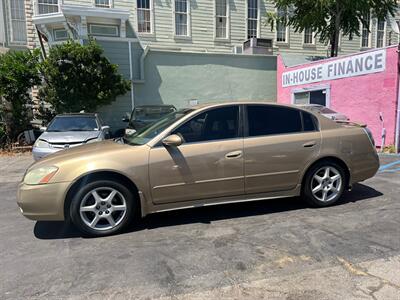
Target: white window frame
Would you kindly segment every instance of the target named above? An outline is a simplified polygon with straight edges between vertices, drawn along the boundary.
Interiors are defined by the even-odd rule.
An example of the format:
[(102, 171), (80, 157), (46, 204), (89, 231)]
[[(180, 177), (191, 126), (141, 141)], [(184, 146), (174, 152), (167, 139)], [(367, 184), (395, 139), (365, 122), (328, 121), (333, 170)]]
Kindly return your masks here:
[[(135, 28), (138, 35), (143, 36), (151, 36), (155, 34), (154, 21), (154, 0), (149, 0), (150, 8), (148, 9), (139, 8), (137, 4), (138, 0), (135, 0), (136, 10), (136, 21)], [(140, 32), (139, 29), (139, 10), (149, 10), (150, 18), (150, 32)]]
[(3, 10), (3, 0), (0, 0), (0, 47), (6, 44), (6, 40), (5, 29), (6, 26), (5, 21), (5, 16)]
[(360, 30), (361, 34), (360, 39), (360, 47), (361, 49), (365, 49), (372, 48), (372, 18), (370, 13), (369, 25), (368, 42), (368, 46), (363, 46), (363, 32), (364, 26), (362, 22), (360, 24)]
[(306, 33), (306, 29), (305, 29), (302, 36), (303, 40), (302, 42), (304, 47), (312, 47), (316, 45), (315, 32), (313, 31), (311, 32), (312, 36), (312, 40), (311, 43), (306, 43), (305, 41)]
[[(11, 44), (20, 45), (26, 45), (27, 43), (27, 24), (25, 8), (25, 1), (21, 1), (23, 2), (24, 14), (24, 20), (17, 19), (13, 19), (12, 17), (11, 8), (11, 1), (16, 1), (14, 0), (8, 0), (8, 4), (7, 2), (8, 8), (8, 15), (9, 19), (10, 33), (9, 40)], [(24, 41), (15, 41), (13, 36), (14, 36), (13, 20), (14, 21), (24, 21), (25, 25), (25, 34), (26, 40)]]
[(108, 6), (100, 6), (96, 5), (96, 0), (93, 0), (93, 7), (102, 8), (113, 8), (114, 6), (114, 1), (112, 0), (108, 0), (109, 4)]
[[(257, 27), (256, 38), (260, 38), (261, 29), (260, 22), (261, 17), (260, 10), (260, 0), (257, 0)], [(249, 39), (248, 32), (248, 22), (250, 18), (249, 19), (248, 10), (248, 6), (249, 0), (246, 0), (246, 9), (245, 13), (246, 19), (245, 17), (246, 24), (245, 29), (245, 40), (247, 40)]]
[[(43, 3), (39, 3), (39, 0), (36, 0), (36, 4), (37, 6), (36, 10), (37, 15), (42, 15), (55, 14), (60, 12), (60, 8), (61, 2), (64, 0), (57, 0), (57, 4)], [(39, 13), (40, 9), (39, 10), (40, 5), (45, 5), (49, 7), (57, 7), (57, 12), (45, 13), (41, 14)]]
[[(108, 24), (90, 23), (92, 24), (88, 24), (88, 34), (92, 36), (109, 37), (120, 37), (120, 29), (118, 25)], [(93, 34), (92, 31), (92, 27), (95, 26), (106, 27), (115, 28), (116, 30), (116, 35), (110, 34)]]
[(175, 9), (176, 7), (176, 1), (174, 0), (172, 1), (173, 7), (173, 28), (174, 38), (181, 39), (186, 39), (191, 38), (191, 9), (190, 0), (186, 0), (186, 4), (187, 12), (186, 10), (187, 20), (187, 34), (185, 35), (177, 35), (176, 30), (176, 15), (177, 13)]
[(218, 41), (226, 41), (230, 39), (230, 7), (229, 0), (226, 0), (226, 17), (225, 15), (226, 21), (226, 36), (225, 38), (219, 37), (217, 37), (217, 26), (216, 28), (217, 21), (216, 21), (219, 16), (217, 16), (216, 10), (217, 4), (217, 0), (214, 0), (214, 39)]
[[(386, 20), (382, 20), (384, 21), (383, 38), (383, 43), (381, 48), (386, 47), (387, 41), (386, 42), (387, 34), (387, 24)], [(379, 19), (377, 19), (376, 22), (375, 40), (375, 47), (378, 48), (378, 31)]]
[[(55, 41), (64, 41), (68, 39), (69, 37), (67, 30), (64, 28), (57, 28), (53, 29), (54, 42)], [(58, 31), (65, 31), (67, 34), (66, 38), (57, 38), (56, 32), (60, 32)]]
[[(278, 41), (278, 24), (277, 22), (276, 27), (275, 40), (277, 45), (288, 45), (289, 43), (289, 37), (290, 27), (286, 25), (285, 34), (285, 41)], [(278, 15), (279, 10), (280, 9), (276, 8), (276, 14)], [(288, 9), (286, 9), (286, 14), (288, 11)]]
[[(294, 105), (295, 105), (295, 94), (304, 93), (308, 93), (316, 91), (325, 91), (326, 99), (326, 103), (325, 107), (330, 108), (331, 106), (331, 85), (329, 84), (324, 84), (320, 85), (317, 85), (309, 87), (303, 88), (297, 88), (292, 90), (291, 95), (291, 104)], [(310, 99), (308, 99), (308, 104), (310, 104)]]

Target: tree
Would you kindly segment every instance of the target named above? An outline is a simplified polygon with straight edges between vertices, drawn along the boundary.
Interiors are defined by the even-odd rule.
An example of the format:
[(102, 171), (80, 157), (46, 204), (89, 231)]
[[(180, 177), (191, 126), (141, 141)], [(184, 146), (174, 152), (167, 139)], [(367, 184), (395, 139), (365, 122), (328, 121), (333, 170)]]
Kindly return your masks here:
[(271, 13), (267, 14), (267, 22), (274, 28), (274, 23), (279, 22), (288, 26), (292, 26), (296, 32), (301, 32), (307, 29), (312, 29), (315, 34), (319, 36), (319, 40), (325, 43), (330, 41), (331, 51), (331, 57), (337, 56), (338, 52), (340, 32), (346, 36), (352, 37), (355, 35), (360, 37), (360, 23), (369, 29), (370, 15), (374, 16), (381, 20), (385, 19), (389, 16), (394, 16), (397, 9), (397, 0), (273, 0), (276, 7), (280, 10), (285, 10), (288, 12), (283, 16)]
[(82, 110), (89, 112), (94, 112), (98, 106), (108, 104), (115, 100), (117, 96), (125, 93), (130, 90), (130, 81), (123, 78), (118, 72), (118, 66), (110, 63), (108, 59), (104, 57), (102, 48), (95, 41), (91, 40), (88, 44), (84, 45), (73, 41), (69, 41), (63, 44), (54, 46), (50, 49), (49, 56), (42, 64), (43, 84), (39, 91), (39, 99), (50, 104), (55, 113), (78, 112)]
[(18, 51), (14, 52), (8, 52), (0, 56), (0, 113), (5, 125), (5, 134), (10, 141), (14, 141), (18, 134), (22, 132), (29, 124), (33, 116), (28, 108), (32, 101), (30, 94), (30, 89), (34, 86), (40, 84), (39, 64), (39, 51)]

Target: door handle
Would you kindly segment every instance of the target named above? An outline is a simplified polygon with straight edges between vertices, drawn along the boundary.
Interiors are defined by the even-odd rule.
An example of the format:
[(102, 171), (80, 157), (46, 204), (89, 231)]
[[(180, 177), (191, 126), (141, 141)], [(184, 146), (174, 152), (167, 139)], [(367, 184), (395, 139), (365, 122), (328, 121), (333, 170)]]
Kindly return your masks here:
[(303, 143), (303, 147), (308, 148), (314, 147), (316, 144), (316, 142), (315, 141), (312, 141), (308, 142), (304, 144)]
[(225, 157), (225, 158), (229, 159), (241, 157), (242, 153), (242, 151), (238, 150), (240, 151), (234, 151), (226, 154)]

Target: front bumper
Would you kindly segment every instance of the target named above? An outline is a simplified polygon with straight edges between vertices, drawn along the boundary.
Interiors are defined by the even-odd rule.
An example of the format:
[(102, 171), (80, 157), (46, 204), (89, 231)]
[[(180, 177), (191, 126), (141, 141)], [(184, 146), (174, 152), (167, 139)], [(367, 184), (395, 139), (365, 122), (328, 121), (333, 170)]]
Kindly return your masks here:
[(51, 183), (40, 185), (29, 185), (22, 183), (19, 184), (17, 194), (17, 203), (20, 208), (23, 215), (29, 219), (34, 220), (50, 221), (53, 220), (64, 220), (64, 202), (66, 194), (71, 183), (69, 182), (62, 182), (60, 183)]
[(33, 147), (32, 152), (34, 160), (37, 161), (42, 158), (48, 155), (52, 154), (61, 150), (63, 150), (64, 149), (48, 148), (43, 148)]

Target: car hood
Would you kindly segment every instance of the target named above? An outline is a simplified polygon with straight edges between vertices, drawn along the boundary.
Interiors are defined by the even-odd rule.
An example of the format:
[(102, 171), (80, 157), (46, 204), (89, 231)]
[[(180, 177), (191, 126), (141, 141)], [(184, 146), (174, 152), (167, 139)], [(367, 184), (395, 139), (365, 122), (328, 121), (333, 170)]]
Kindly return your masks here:
[(88, 140), (96, 138), (100, 135), (100, 131), (69, 131), (65, 132), (45, 132), (38, 138), (45, 141), (49, 143), (75, 143), (84, 142)]

